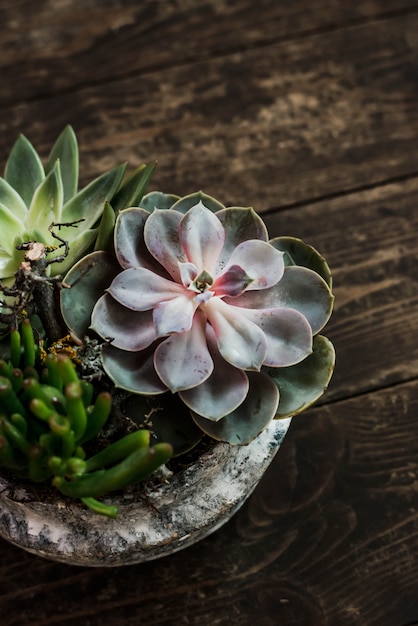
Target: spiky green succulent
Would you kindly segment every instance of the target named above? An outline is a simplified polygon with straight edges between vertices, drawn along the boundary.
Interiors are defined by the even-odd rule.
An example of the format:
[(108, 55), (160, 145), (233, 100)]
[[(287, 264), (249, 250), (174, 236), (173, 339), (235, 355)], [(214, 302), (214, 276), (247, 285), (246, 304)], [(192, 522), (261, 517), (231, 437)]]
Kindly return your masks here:
[(37, 482), (48, 481), (62, 493), (67, 496), (80, 499), (95, 512), (113, 517), (117, 516), (117, 507), (99, 502), (98, 498), (112, 491), (120, 489), (144, 479), (171, 456), (172, 450), (170, 444), (160, 443), (150, 446), (150, 431), (143, 429), (127, 434), (88, 458), (86, 456), (85, 445), (100, 434), (108, 419), (112, 406), (111, 395), (107, 392), (95, 393), (92, 384), (80, 379), (70, 358), (65, 355), (45, 354), (42, 364), (40, 348), (28, 319), (22, 321), (21, 330), (13, 329), (10, 334), (10, 360), (0, 360), (0, 464), (19, 476)]
[[(59, 243), (50, 230), (54, 223), (60, 237), (69, 244), (69, 253), (62, 263), (49, 265), (51, 274), (62, 274), (87, 252), (93, 249), (98, 239), (100, 248), (113, 227), (115, 212), (140, 201), (154, 168), (154, 164), (140, 166), (127, 180), (123, 180), (126, 166), (122, 164), (101, 175), (82, 189), (78, 188), (79, 170), (79, 156), (77, 139), (71, 127), (67, 126), (57, 139), (44, 166), (36, 150), (25, 136), (20, 136), (12, 148), (5, 167), (4, 177), (0, 179), (0, 222), (1, 226), (0, 249), (0, 280), (11, 282), (23, 259), (23, 252), (16, 247), (25, 242), (38, 241), (54, 249)], [(63, 250), (58, 250), (49, 257), (61, 256)]]
[[(263, 430), (272, 419), (297, 414), (314, 402), (327, 387), (334, 366), (334, 350), (329, 340), (319, 334), (331, 315), (333, 303), (330, 272), (325, 260), (312, 248), (299, 240), (290, 238), (269, 239), (265, 224), (251, 208), (227, 207), (201, 192), (180, 199), (155, 192), (144, 197), (141, 207), (132, 207), (120, 212), (115, 225), (114, 256), (106, 252), (97, 252), (82, 259), (66, 276), (66, 283), (73, 287), (62, 293), (62, 314), (73, 334), (82, 340), (91, 327), (104, 341), (102, 352), (103, 366), (114, 385), (131, 393), (129, 415), (142, 415), (154, 407), (153, 426), (178, 430), (184, 427), (188, 437), (197, 440), (196, 431), (233, 444), (246, 444)], [(173, 393), (184, 409), (171, 409)]]

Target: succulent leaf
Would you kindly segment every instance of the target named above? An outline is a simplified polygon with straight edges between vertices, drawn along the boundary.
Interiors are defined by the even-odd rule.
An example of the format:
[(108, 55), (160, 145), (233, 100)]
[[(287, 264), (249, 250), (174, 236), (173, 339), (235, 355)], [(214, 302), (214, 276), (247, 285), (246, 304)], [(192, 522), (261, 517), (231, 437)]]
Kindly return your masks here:
[(167, 387), (160, 378), (155, 370), (154, 363), (154, 356), (155, 346), (153, 345), (140, 351), (134, 352), (130, 352), (116, 348), (110, 344), (104, 344), (102, 348), (102, 360), (105, 371), (116, 387), (135, 393), (147, 395), (154, 395), (166, 392)]
[(91, 228), (99, 218), (103, 210), (106, 201), (111, 201), (112, 197), (118, 188), (123, 176), (126, 165), (120, 165), (101, 175), (70, 199), (64, 206), (62, 216), (62, 221), (70, 223), (84, 218), (83, 229)]
[(21, 223), (25, 222), (27, 214), (27, 207), (21, 197), (17, 192), (4, 178), (0, 178), (0, 204), (8, 209)]
[(179, 196), (172, 194), (166, 194), (162, 192), (158, 191), (154, 191), (148, 193), (144, 195), (139, 205), (140, 207), (145, 209), (146, 211), (150, 213), (157, 209), (170, 209), (176, 201), (180, 199)]
[(63, 289), (61, 293), (61, 310), (65, 323), (75, 337), (81, 340), (87, 335), (91, 322), (91, 314), (97, 301), (108, 287), (110, 282), (120, 269), (114, 256), (106, 252), (99, 251), (91, 253), (79, 261), (66, 275), (65, 282), (70, 288)]
[(271, 368), (263, 367), (262, 371), (268, 375), (277, 385), (280, 392), (280, 402), (276, 418), (281, 418), (293, 416), (303, 411), (317, 401), (327, 388), (334, 369), (335, 359), (335, 352), (331, 342), (320, 334), (314, 338), (312, 354), (298, 364), (291, 367), (281, 368)]
[(126, 208), (139, 206), (145, 192), (151, 179), (156, 167), (156, 163), (152, 163), (150, 164), (143, 164), (132, 173), (122, 184), (112, 199), (112, 205), (116, 213)]
[(42, 182), (45, 176), (43, 165), (36, 151), (27, 138), (21, 135), (14, 144), (6, 164), (4, 178), (18, 193), (28, 208), (31, 204), (32, 198), (36, 190)]
[(63, 204), (63, 188), (59, 161), (57, 161), (53, 168), (43, 180), (35, 191), (33, 195), (26, 221), (26, 228), (31, 229), (45, 230), (45, 238), (49, 235), (48, 228), (51, 224), (59, 221), (61, 216)]
[(97, 236), (94, 247), (96, 251), (102, 250), (114, 254), (114, 240), (115, 213), (109, 202), (105, 202), (104, 210), (101, 217), (100, 224), (97, 231)]
[[(8, 259), (14, 254), (14, 245), (15, 233), (21, 231), (24, 227), (22, 223), (11, 210), (4, 205), (0, 203), (0, 222), (2, 226), (2, 236), (0, 252), (1, 254), (2, 248), (7, 254), (5, 258)], [(0, 273), (3, 273), (0, 268)], [(1, 262), (0, 267), (1, 269)]]
[(181, 213), (186, 213), (193, 207), (200, 203), (201, 203), (208, 209), (215, 213), (226, 208), (221, 202), (210, 196), (201, 191), (187, 195), (181, 198), (171, 206), (171, 210), (172, 209)]
[(217, 212), (216, 215), (222, 224), (225, 230), (225, 240), (223, 248), (217, 262), (216, 273), (222, 271), (225, 266), (229, 261), (233, 252), (240, 243), (244, 241), (255, 239), (264, 241), (268, 241), (268, 233), (265, 225), (261, 218), (252, 208), (235, 207), (225, 208)]
[(262, 373), (248, 372), (249, 386), (249, 391), (244, 401), (232, 412), (216, 422), (192, 413), (193, 418), (198, 426), (207, 434), (214, 439), (236, 445), (244, 445), (249, 443), (266, 428), (276, 413), (279, 401), (279, 393), (277, 387), (269, 377)]
[(72, 127), (68, 125), (59, 136), (52, 148), (45, 167), (45, 173), (48, 174), (55, 166), (57, 160), (60, 162), (63, 187), (64, 203), (74, 196), (77, 192), (78, 187), (79, 165), (79, 155), (77, 139)]
[[(153, 316), (152, 311), (133, 311), (123, 306), (119, 303), (106, 292), (98, 302), (91, 315), (91, 328), (101, 336), (108, 334), (109, 340), (112, 340), (112, 345), (122, 350), (133, 351), (143, 350), (156, 340), (156, 330), (153, 321)], [(83, 318), (87, 321), (87, 315)]]
[(277, 237), (270, 241), (271, 245), (284, 253), (284, 261), (286, 266), (293, 266), (291, 265), (303, 266), (316, 272), (322, 277), (331, 289), (332, 283), (331, 271), (324, 257), (318, 253), (316, 249), (297, 238), (291, 237)]

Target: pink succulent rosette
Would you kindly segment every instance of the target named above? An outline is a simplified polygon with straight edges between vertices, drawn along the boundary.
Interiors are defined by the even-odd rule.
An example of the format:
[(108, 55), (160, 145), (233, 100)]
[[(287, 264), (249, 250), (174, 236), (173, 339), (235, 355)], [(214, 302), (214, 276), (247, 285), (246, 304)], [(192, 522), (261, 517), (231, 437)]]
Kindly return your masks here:
[(122, 270), (116, 275), (106, 292), (97, 302), (92, 313), (91, 328), (107, 341), (102, 350), (103, 367), (116, 386), (138, 394), (177, 393), (201, 428), (211, 434), (220, 420), (233, 423), (249, 414), (257, 414), (254, 431), (243, 439), (248, 439), (260, 432), (277, 413), (280, 398), (279, 387), (268, 373), (300, 364), (312, 353), (313, 338), (325, 325), (331, 313), (333, 299), (328, 285), (320, 275), (311, 269), (296, 265), (285, 266), (284, 253), (268, 240), (267, 230), (261, 219), (251, 208), (222, 208), (215, 213), (199, 201), (187, 209), (156, 209), (151, 213), (142, 208), (130, 208), (120, 212), (115, 227), (115, 253)]

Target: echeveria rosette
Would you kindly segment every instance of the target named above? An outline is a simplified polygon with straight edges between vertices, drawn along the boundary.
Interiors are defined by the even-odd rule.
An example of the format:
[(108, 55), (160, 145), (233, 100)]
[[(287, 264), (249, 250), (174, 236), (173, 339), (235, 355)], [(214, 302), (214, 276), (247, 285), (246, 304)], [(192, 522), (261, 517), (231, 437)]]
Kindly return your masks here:
[[(13, 146), (5, 167), (4, 177), (0, 179), (0, 221), (2, 229), (0, 239), (0, 280), (11, 282), (23, 259), (23, 253), (15, 248), (23, 242), (36, 241), (55, 248), (59, 243), (48, 230), (52, 223), (74, 223), (74, 225), (60, 228), (59, 235), (69, 243), (69, 254), (63, 262), (50, 265), (51, 275), (64, 273), (80, 258), (93, 248), (98, 237), (103, 241), (105, 232), (113, 231), (115, 218), (114, 211), (127, 207), (141, 199), (155, 165), (141, 166), (127, 180), (122, 182), (125, 170), (125, 164), (116, 167), (103, 174), (82, 189), (78, 190), (79, 156), (77, 139), (71, 127), (67, 126), (55, 142), (45, 165), (28, 139), (22, 135)], [(49, 258), (62, 255), (62, 249), (57, 249)], [(110, 210), (106, 202), (111, 202), (112, 206)]]
[[(331, 313), (333, 299), (327, 282), (313, 270), (295, 265), (286, 266), (286, 257), (276, 239), (269, 243), (267, 231), (260, 217), (251, 208), (227, 208), (203, 195), (196, 194), (176, 201), (171, 208), (154, 210), (151, 214), (143, 208), (129, 208), (119, 214), (115, 228), (115, 252), (122, 271), (116, 275), (106, 292), (95, 305), (92, 316), (92, 328), (107, 341), (102, 350), (103, 367), (115, 385), (136, 394), (154, 395), (166, 392), (176, 393), (190, 410), (197, 425), (213, 437), (233, 443), (246, 443), (256, 436), (274, 417), (280, 416), (279, 406), (281, 373), (285, 374), (283, 389), (288, 409), (294, 403), (291, 388), (300, 383), (299, 369), (315, 356), (317, 362), (313, 339), (326, 323)], [(323, 392), (332, 372), (333, 352), (329, 342), (324, 346), (321, 338), (326, 373), (314, 381), (308, 376), (307, 392), (296, 412), (307, 406)]]

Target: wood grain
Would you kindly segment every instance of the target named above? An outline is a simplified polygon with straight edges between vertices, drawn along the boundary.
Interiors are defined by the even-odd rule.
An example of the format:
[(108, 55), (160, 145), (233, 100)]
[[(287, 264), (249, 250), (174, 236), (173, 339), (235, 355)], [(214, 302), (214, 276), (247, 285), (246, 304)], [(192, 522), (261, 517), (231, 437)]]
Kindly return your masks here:
[(67, 122), (72, 123), (79, 135), (82, 148), (82, 178), (83, 182), (118, 162), (129, 161), (133, 167), (145, 160), (160, 160), (154, 185), (164, 190), (182, 195), (201, 188), (230, 204), (251, 205), (262, 211), (378, 184), (386, 180), (413, 175), (418, 171), (418, 158), (416, 149), (418, 84), (415, 78), (418, 14), (411, 15), (361, 25), (239, 53), (217, 59), (150, 73), (146, 75), (80, 90), (0, 111), (0, 151), (5, 156), (19, 132), (24, 132), (44, 154)]
[(238, 2), (213, 0), (179, 0), (172, 2), (153, 0), (147, 2), (108, 0), (84, 0), (81, 4), (62, 0), (17, 0), (13, 3), (3, 0), (0, 4), (0, 21), (2, 28), (0, 67), (2, 78), (0, 105), (39, 98), (48, 98), (59, 92), (70, 91), (99, 82), (106, 83), (113, 80), (189, 63), (298, 36), (304, 36), (327, 29), (337, 29), (344, 25), (378, 19), (383, 19), (418, 9), (417, 0), (398, 0), (395, 6), (392, 0), (381, 0), (377, 3), (370, 0), (354, 3), (349, 1), (317, 0), (314, 5), (304, 2), (276, 2), (272, 0), (260, 0), (256, 3), (248, 0)]

